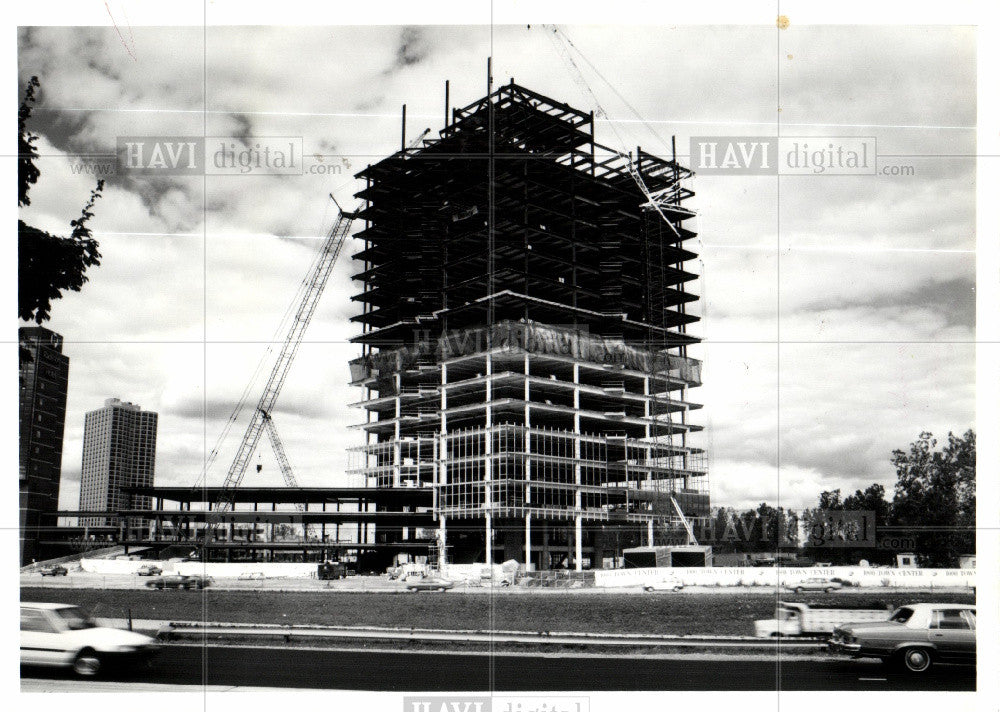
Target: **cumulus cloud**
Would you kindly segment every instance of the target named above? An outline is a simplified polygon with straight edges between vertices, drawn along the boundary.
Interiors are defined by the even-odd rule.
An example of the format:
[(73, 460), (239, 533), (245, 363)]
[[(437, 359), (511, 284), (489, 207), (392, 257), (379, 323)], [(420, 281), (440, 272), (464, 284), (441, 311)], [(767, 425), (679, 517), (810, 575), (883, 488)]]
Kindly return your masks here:
[[(710, 452), (712, 497), (717, 504), (748, 507), (764, 500), (794, 507), (812, 505), (820, 490), (892, 483), (889, 455), (925, 429), (962, 431), (974, 421), (974, 130), (976, 107), (974, 30), (966, 28), (792, 27), (781, 34), (776, 54), (773, 27), (564, 27), (589, 61), (579, 65), (610, 119), (597, 120), (597, 139), (618, 151), (636, 147), (669, 156), (673, 135), (682, 162), (692, 135), (875, 136), (881, 154), (915, 169), (913, 176), (695, 177), (699, 260), (702, 322), (691, 329), (706, 339), (690, 353), (705, 360), (704, 386), (688, 396), (706, 406), (693, 417), (707, 428), (696, 440)], [(245, 144), (267, 136), (301, 137), (305, 153), (328, 170), (303, 176), (173, 177), (112, 176), (92, 222), (105, 259), (82, 291), (57, 302), (51, 327), (64, 335), (71, 363), (62, 506), (75, 506), (84, 413), (114, 396), (161, 412), (157, 482), (192, 485), (266, 348), (284, 336), (277, 328), (336, 212), (328, 193), (350, 206), (356, 171), (398, 148), (400, 104), (408, 104), (408, 136), (443, 125), (444, 80), (450, 79), (452, 105), (464, 105), (483, 95), (491, 45), (495, 82), (515, 81), (584, 109), (597, 109), (539, 27), (372, 27), (235, 27), (134, 28), (137, 62), (127, 54), (112, 28), (29, 28), (19, 31), (19, 79), (39, 75), (43, 89), (30, 127), (39, 133), (42, 175), (23, 218), (39, 228), (66, 233), (96, 178), (76, 170), (82, 153), (111, 153), (119, 135), (231, 136)], [(274, 416), (302, 484), (344, 483), (348, 448), (362, 440), (349, 426), (364, 415), (346, 406), (362, 396), (348, 385), (347, 360), (357, 355), (352, 261), (345, 254), (336, 267)], [(220, 483), (246, 420), (222, 446), (209, 482)], [(256, 484), (280, 484), (281, 476), (266, 446)]]

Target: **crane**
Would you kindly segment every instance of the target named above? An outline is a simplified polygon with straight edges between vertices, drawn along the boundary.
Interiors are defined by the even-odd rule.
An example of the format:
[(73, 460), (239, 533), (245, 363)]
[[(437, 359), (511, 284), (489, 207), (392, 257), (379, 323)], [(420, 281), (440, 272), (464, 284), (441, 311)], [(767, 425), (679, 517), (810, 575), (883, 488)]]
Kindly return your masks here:
[(232, 508), (236, 491), (241, 483), (252, 455), (259, 443), (261, 435), (267, 430), (278, 457), (284, 479), (289, 486), (298, 487), (297, 482), (285, 457), (272, 420), (271, 414), (319, 301), (334, 266), (350, 234), (351, 226), (357, 215), (357, 211), (349, 212), (340, 209), (336, 220), (323, 243), (319, 256), (306, 280), (302, 298), (264, 388), (233, 461), (227, 473), (215, 510), (217, 515), (223, 514)]
[[(262, 434), (266, 432), (273, 448), (283, 477), (288, 487), (299, 487), (286, 455), (271, 414), (319, 301), (338, 258), (349, 237), (353, 222), (358, 216), (362, 203), (354, 211), (344, 211), (331, 192), (330, 197), (338, 208), (338, 215), (323, 243), (319, 255), (305, 280), (301, 299), (276, 360), (227, 474), (214, 509), (213, 525), (233, 507), (236, 491), (242, 482), (251, 458), (259, 443)], [(430, 132), (428, 127), (406, 149), (415, 148)], [(303, 512), (306, 505), (299, 503), (296, 508)], [(304, 524), (304, 533), (308, 538), (308, 527)]]
[(687, 545), (697, 545), (698, 543), (691, 525), (677, 501), (671, 494), (670, 499), (687, 533)]

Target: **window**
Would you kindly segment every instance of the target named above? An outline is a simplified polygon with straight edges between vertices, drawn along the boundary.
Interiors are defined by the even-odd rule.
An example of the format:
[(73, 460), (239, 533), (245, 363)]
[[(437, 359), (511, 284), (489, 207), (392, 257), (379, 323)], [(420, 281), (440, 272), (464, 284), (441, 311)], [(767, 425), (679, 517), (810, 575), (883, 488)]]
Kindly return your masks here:
[(930, 628), (934, 629), (965, 630), (971, 629), (969, 623), (963, 615), (963, 611), (959, 609), (946, 609), (933, 611)]
[(905, 623), (912, 617), (914, 611), (910, 608), (904, 607), (899, 609), (893, 614), (889, 620), (894, 622)]
[(21, 608), (20, 615), (20, 631), (54, 633), (55, 631), (49, 622), (40, 611), (28, 608)]
[(96, 627), (96, 624), (78, 608), (73, 607), (71, 608), (64, 608), (56, 609), (56, 612), (70, 630), (81, 630)]

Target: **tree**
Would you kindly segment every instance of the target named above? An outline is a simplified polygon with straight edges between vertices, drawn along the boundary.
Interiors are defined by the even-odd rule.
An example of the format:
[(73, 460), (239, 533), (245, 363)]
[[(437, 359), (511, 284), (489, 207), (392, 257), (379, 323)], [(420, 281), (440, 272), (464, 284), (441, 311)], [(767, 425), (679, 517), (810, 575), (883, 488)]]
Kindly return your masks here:
[(885, 489), (882, 484), (874, 483), (863, 491), (859, 490), (844, 499), (842, 505), (843, 510), (858, 511), (870, 511), (874, 512), (875, 523), (877, 527), (886, 525), (888, 523), (891, 505), (885, 498)]
[(818, 505), (819, 509), (828, 510), (838, 510), (844, 508), (843, 503), (841, 501), (841, 492), (839, 488), (831, 491), (825, 491), (821, 493)]
[(27, 121), (31, 113), (31, 107), (35, 100), (35, 90), (40, 86), (37, 77), (32, 76), (25, 91), (25, 97), (19, 108), (18, 121), (18, 172), (19, 190), (18, 201), (19, 207), (31, 204), (28, 194), (30, 186), (36, 183), (40, 172), (34, 164), (34, 160), (38, 155), (34, 145), (38, 137), (27, 132)]
[[(18, 220), (18, 315), (20, 319), (40, 324), (50, 318), (51, 301), (60, 298), (66, 290), (79, 291), (87, 280), (85, 273), (87, 268), (100, 265), (99, 243), (93, 238), (87, 223), (93, 215), (93, 209), (104, 188), (104, 181), (99, 179), (80, 217), (70, 222), (71, 232), (69, 237), (55, 236)], [(28, 131), (27, 124), (35, 99), (35, 91), (40, 85), (36, 76), (29, 80), (18, 114), (18, 207), (30, 205), (29, 188), (36, 183), (41, 173), (34, 162), (38, 155), (34, 144), (38, 137)]]
[(956, 566), (960, 554), (975, 553), (975, 518), (976, 496), (975, 471), (975, 432), (970, 429), (960, 438), (949, 432), (947, 445), (936, 451), (937, 441), (930, 432), (922, 432), (906, 452), (899, 450), (894, 451), (892, 461), (898, 473), (891, 513), (891, 523), (904, 528), (916, 539), (918, 553), (923, 563), (933, 566)]
[[(812, 526), (831, 521), (828, 514), (832, 511), (839, 512), (871, 511), (874, 515), (875, 531), (889, 523), (890, 504), (885, 498), (885, 488), (880, 484), (874, 483), (863, 490), (857, 490), (854, 494), (843, 497), (840, 489), (821, 492), (817, 508), (803, 512), (803, 520), (808, 531)], [(822, 555), (824, 559), (839, 564), (856, 564), (861, 558), (887, 564), (892, 558), (888, 552), (872, 547), (871, 542), (860, 546), (845, 546), (825, 547)], [(852, 521), (846, 517), (843, 521)]]

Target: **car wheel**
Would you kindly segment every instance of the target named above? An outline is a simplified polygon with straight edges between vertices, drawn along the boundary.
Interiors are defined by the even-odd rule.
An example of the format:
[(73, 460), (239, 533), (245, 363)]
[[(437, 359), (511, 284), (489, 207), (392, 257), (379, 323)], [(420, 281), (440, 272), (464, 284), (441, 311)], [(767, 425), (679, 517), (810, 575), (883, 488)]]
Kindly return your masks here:
[(797, 593), (802, 593), (803, 590), (802, 587), (797, 587), (793, 590)]
[(654, 590), (652, 586), (647, 586), (643, 588), (646, 592), (650, 592)]
[(829, 594), (830, 593), (835, 590), (832, 588), (827, 588), (826, 587), (825, 592)]
[(101, 668), (101, 660), (94, 650), (88, 648), (80, 651), (74, 659), (72, 667), (75, 674), (82, 677), (92, 677), (97, 675)]
[(930, 668), (932, 663), (932, 657), (931, 652), (928, 648), (914, 647), (905, 649), (900, 654), (901, 662), (907, 671), (915, 673), (924, 672)]

